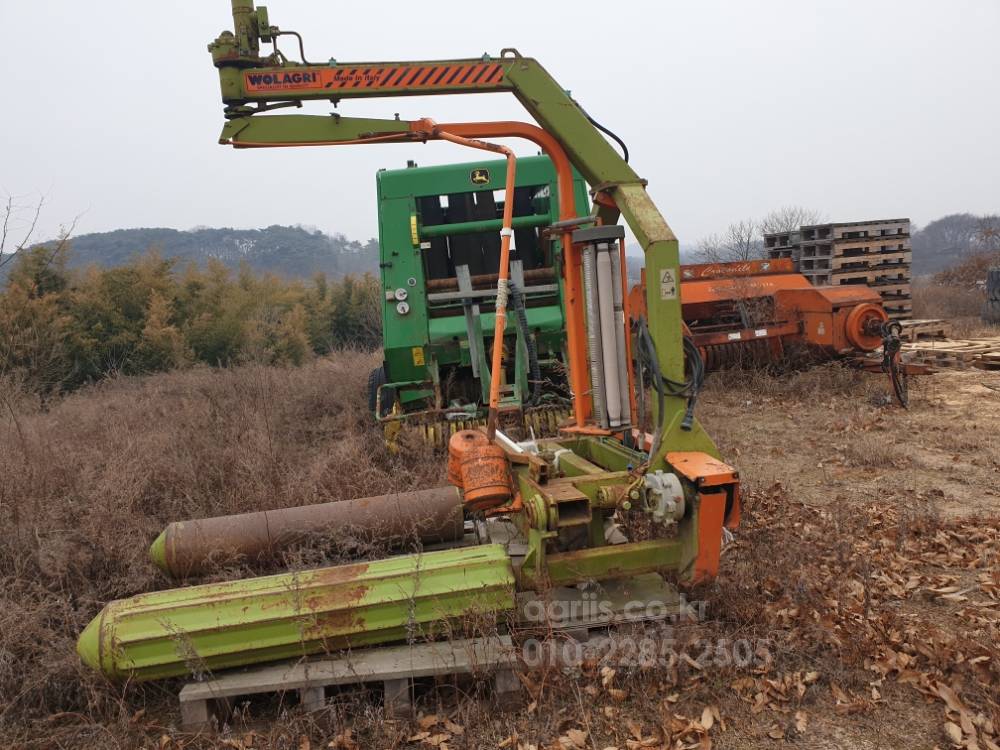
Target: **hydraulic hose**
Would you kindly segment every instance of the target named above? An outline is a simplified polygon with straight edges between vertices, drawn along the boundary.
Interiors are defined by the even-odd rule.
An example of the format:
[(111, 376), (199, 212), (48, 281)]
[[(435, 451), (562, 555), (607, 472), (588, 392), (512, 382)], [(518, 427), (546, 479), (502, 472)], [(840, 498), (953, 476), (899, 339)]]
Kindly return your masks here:
[(511, 299), (517, 324), (525, 343), (528, 359), (531, 388), (531, 398), (529, 402), (533, 405), (537, 405), (541, 396), (541, 373), (536, 343), (531, 334), (528, 322), (523, 294), (516, 284), (511, 282), (509, 286)]
[(509, 263), (511, 239), (513, 235), (512, 227), (516, 169), (516, 157), (513, 151), (503, 146), (466, 138), (435, 128), (432, 134), (437, 138), (473, 148), (504, 154), (507, 159), (507, 166), (503, 215), (501, 234), (501, 249), (495, 308), (495, 323), (491, 367), (489, 406), (487, 421), (487, 435), (491, 443), (495, 438), (497, 424), (504, 334), (506, 329), (506, 311), (509, 292)]
[(682, 430), (689, 431), (693, 428), (694, 411), (698, 396), (704, 382), (705, 368), (700, 352), (690, 337), (684, 336), (683, 345), (689, 376), (685, 382), (678, 382), (663, 376), (659, 364), (656, 349), (645, 319), (641, 317), (638, 322), (640, 367), (644, 364), (652, 371), (652, 384), (657, 393), (657, 423), (652, 446), (649, 454), (651, 458), (658, 453), (666, 427), (664, 409), (666, 396), (687, 398), (687, 407), (680, 426)]

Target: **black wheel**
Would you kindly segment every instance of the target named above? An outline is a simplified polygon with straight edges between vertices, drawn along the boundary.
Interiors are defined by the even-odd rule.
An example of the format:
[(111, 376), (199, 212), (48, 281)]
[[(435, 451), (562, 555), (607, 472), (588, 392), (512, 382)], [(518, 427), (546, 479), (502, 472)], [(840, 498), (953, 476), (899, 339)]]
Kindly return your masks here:
[[(378, 405), (378, 398), (379, 388), (387, 383), (387, 380), (384, 366), (380, 366), (372, 370), (369, 376), (368, 383), (368, 403), (370, 412), (374, 415)], [(380, 419), (391, 413), (395, 400), (395, 390), (390, 388), (382, 388), (380, 409), (377, 415)]]

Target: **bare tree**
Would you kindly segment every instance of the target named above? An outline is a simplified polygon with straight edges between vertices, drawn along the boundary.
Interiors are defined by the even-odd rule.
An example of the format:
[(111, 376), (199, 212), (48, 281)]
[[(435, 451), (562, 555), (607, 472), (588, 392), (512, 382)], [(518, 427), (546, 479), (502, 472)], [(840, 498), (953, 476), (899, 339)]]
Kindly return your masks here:
[(762, 234), (791, 232), (796, 231), (802, 226), (818, 224), (824, 221), (825, 217), (821, 212), (795, 205), (788, 205), (769, 212), (759, 222), (760, 230)]
[[(3, 215), (0, 224), (0, 268), (12, 261), (18, 252), (28, 246), (36, 228), (44, 203), (44, 196), (40, 197), (32, 209), (15, 203), (15, 196), (8, 194), (4, 200)], [(16, 232), (19, 228), (23, 231), (20, 233), (21, 239), (12, 243), (8, 250), (8, 242), (11, 238), (11, 233)], [(29, 215), (27, 219), (21, 218), (25, 214)]]
[(991, 253), (1000, 252), (1000, 215), (986, 215), (979, 217), (974, 238), (974, 249), (979, 252)]
[(746, 219), (729, 225), (723, 234), (713, 234), (701, 240), (696, 254), (706, 262), (713, 263), (743, 261), (757, 259), (764, 257), (763, 244), (759, 223), (752, 219)]

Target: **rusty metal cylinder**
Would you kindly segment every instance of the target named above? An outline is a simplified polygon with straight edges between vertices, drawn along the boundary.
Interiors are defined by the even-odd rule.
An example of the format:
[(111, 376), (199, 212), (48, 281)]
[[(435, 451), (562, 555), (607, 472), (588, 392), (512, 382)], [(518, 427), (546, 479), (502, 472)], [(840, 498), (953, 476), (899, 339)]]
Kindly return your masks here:
[(499, 507), (509, 502), (512, 496), (511, 480), (506, 453), (499, 445), (487, 444), (468, 448), (465, 452), (461, 461), (461, 475), (464, 498), (466, 507), (473, 511), (484, 511)]
[(450, 437), (448, 448), (449, 456), (447, 470), (447, 476), (449, 483), (457, 487), (462, 488), (461, 465), (463, 457), (469, 449), (486, 445), (490, 442), (484, 432), (477, 430), (461, 430)]
[(339, 540), (353, 534), (376, 544), (395, 546), (418, 539), (426, 543), (445, 542), (460, 539), (464, 532), (462, 499), (455, 487), (442, 487), (432, 489), (392, 494), (344, 501), (172, 523), (161, 533), (150, 549), (150, 557), (156, 565), (172, 576), (184, 577), (202, 574), (217, 564), (238, 561), (260, 562), (274, 559), (284, 550), (318, 536)]

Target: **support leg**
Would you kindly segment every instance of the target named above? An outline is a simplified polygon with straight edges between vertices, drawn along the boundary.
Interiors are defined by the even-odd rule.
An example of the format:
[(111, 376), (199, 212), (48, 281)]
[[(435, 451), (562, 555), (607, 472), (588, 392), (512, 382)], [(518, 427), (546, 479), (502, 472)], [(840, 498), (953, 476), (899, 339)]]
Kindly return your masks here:
[(325, 705), (325, 690), (322, 685), (317, 687), (310, 687), (302, 688), (298, 690), (301, 705), (304, 711), (309, 712), (317, 711), (323, 709)]
[(397, 718), (410, 718), (413, 711), (411, 689), (411, 681), (408, 677), (403, 679), (385, 680), (384, 685), (384, 703), (386, 716)]
[(499, 701), (504, 703), (516, 701), (520, 694), (522, 685), (513, 669), (500, 669), (496, 674), (494, 680), (495, 692)]
[(209, 730), (212, 728), (211, 714), (208, 700), (193, 700), (180, 702), (181, 716), (181, 724), (184, 731), (195, 732)]

